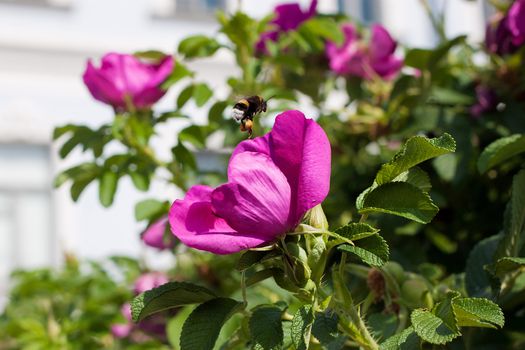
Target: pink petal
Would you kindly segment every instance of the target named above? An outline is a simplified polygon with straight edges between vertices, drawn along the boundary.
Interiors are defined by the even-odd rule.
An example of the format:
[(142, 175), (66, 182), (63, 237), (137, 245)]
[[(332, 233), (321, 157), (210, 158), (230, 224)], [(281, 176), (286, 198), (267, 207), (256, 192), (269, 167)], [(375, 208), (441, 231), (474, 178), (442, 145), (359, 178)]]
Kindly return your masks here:
[(114, 337), (119, 339), (128, 337), (131, 332), (133, 328), (133, 324), (113, 324), (111, 327), (111, 332)]
[(372, 60), (380, 60), (385, 59), (389, 56), (393, 54), (396, 48), (397, 44), (393, 39), (388, 32), (383, 26), (379, 25), (373, 25), (371, 31), (372, 31), (371, 38), (369, 46), (369, 50)]
[(100, 101), (111, 105), (115, 107), (124, 107), (123, 95), (123, 91), (118, 89), (114, 84), (112, 78), (107, 76), (101, 71), (94, 67), (90, 59), (83, 75), (83, 81), (94, 98)]
[(384, 59), (373, 62), (370, 63), (372, 68), (378, 75), (384, 79), (388, 80), (394, 78), (401, 69), (403, 65), (404, 60), (391, 56)]
[(151, 289), (158, 287), (170, 281), (165, 274), (158, 272), (153, 272), (151, 273), (147, 273), (142, 275), (135, 281), (134, 290), (137, 295)]
[(302, 112), (291, 110), (277, 116), (274, 127), (270, 136), (270, 147), (273, 160), (289, 181), (292, 192), (292, 203), (289, 220), (294, 226), (298, 224), (307, 210), (322, 202), (328, 194), (330, 183), (331, 150), (329, 141), (323, 129), (312, 119), (306, 119)]
[(212, 206), (215, 213), (226, 220), (230, 226), (239, 232), (245, 232), (252, 233), (268, 241), (286, 232), (293, 227), (289, 227), (287, 222), (290, 208), (290, 187), (285, 176), (273, 162), (269, 156), (261, 153), (245, 152), (237, 155), (230, 160), (229, 171), (229, 183), (218, 187), (212, 194)]
[(177, 237), (187, 246), (217, 254), (229, 254), (255, 247), (263, 243), (267, 240), (251, 233), (240, 233), (231, 228), (224, 219), (217, 216), (212, 209), (211, 198), (212, 188), (205, 186), (194, 186), (188, 192), (183, 200), (177, 200), (173, 203), (169, 213), (169, 220), (172, 232)]
[(165, 232), (167, 228), (168, 222), (168, 218), (169, 217), (165, 216), (160, 219), (156, 221), (152, 224), (142, 233), (141, 238), (144, 242), (147, 245), (161, 250), (166, 249), (171, 249), (174, 245), (174, 240), (166, 241)]
[(512, 41), (514, 45), (522, 45), (525, 41), (525, 1), (521, 0), (516, 0), (513, 4), (509, 10), (507, 17), (508, 17), (508, 27), (513, 36)]

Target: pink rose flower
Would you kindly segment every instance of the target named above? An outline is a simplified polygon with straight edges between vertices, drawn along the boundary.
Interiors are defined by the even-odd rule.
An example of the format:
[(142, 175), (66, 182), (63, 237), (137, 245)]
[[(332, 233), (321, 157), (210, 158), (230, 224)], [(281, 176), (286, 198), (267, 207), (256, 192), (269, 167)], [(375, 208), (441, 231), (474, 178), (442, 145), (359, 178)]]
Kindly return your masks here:
[(168, 277), (164, 274), (160, 272), (152, 272), (141, 275), (135, 282), (134, 290), (137, 295), (148, 290), (152, 289), (169, 282)]
[(279, 237), (294, 229), (300, 222), (306, 211), (322, 202), (329, 192), (331, 152), (329, 141), (323, 130), (315, 121), (308, 119), (299, 111), (287, 111), (277, 116), (273, 130), (264, 136), (241, 142), (235, 149), (228, 165), (228, 182), (214, 189), (206, 186), (193, 186), (187, 193), (184, 199), (174, 201), (169, 213), (169, 220), (173, 234), (188, 246), (218, 254), (229, 254), (270, 243)]
[(399, 71), (403, 65), (403, 60), (394, 56), (397, 45), (385, 28), (379, 25), (373, 25), (371, 29), (371, 38), (368, 44), (363, 41), (356, 29), (352, 24), (343, 24), (342, 29), (346, 39), (341, 47), (332, 42), (326, 43), (326, 54), (329, 60), (330, 69), (334, 72), (340, 75), (351, 75), (360, 77), (366, 79), (371, 79), (375, 75), (387, 80), (392, 79)]
[(154, 222), (149, 226), (146, 229), (141, 235), (141, 238), (146, 245), (162, 250), (167, 249), (172, 249), (175, 244), (175, 238), (171, 235), (166, 236), (165, 233), (167, 229), (168, 223), (168, 219), (167, 215)]
[(508, 15), (508, 27), (512, 35), (512, 40), (515, 45), (519, 46), (525, 43), (525, 0), (516, 0), (513, 4), (509, 10)]
[(297, 29), (302, 23), (315, 15), (317, 6), (317, 0), (312, 0), (309, 8), (307, 11), (303, 11), (298, 3), (288, 3), (279, 5), (274, 8), (275, 18), (269, 23), (275, 27), (275, 30), (264, 32), (256, 44), (256, 52), (266, 52), (266, 43), (268, 40), (273, 41), (277, 41), (280, 33)]
[(127, 110), (131, 108), (144, 109), (148, 108), (160, 99), (166, 93), (160, 86), (172, 72), (174, 65), (174, 59), (170, 56), (166, 56), (159, 62), (154, 64), (145, 62), (132, 55), (115, 53), (108, 53), (102, 59), (101, 66), (97, 69), (89, 59), (83, 78), (85, 84), (94, 98), (100, 101), (110, 105), (119, 110)]

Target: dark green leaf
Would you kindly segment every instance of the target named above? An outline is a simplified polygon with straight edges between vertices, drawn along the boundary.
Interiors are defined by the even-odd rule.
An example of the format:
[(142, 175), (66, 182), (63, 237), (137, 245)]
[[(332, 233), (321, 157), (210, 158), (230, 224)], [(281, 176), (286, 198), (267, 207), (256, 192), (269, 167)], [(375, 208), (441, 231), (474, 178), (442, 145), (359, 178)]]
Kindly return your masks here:
[(338, 318), (335, 313), (331, 314), (325, 313), (317, 313), (312, 328), (312, 335), (320, 342), (324, 349), (329, 350), (339, 350), (343, 347), (346, 340), (345, 336), (339, 333), (338, 328)]
[(224, 120), (224, 111), (228, 104), (226, 101), (220, 101), (213, 104), (208, 113), (208, 120), (210, 124), (215, 123), (213, 124), (221, 125)]
[(283, 343), (283, 328), (281, 319), (282, 313), (282, 309), (275, 305), (260, 305), (252, 310), (252, 315), (249, 321), (249, 327), (254, 350), (273, 350), (282, 349)]
[(392, 182), (373, 188), (362, 197), (361, 207), (359, 213), (381, 212), (399, 216), (421, 223), (429, 223), (437, 213), (439, 209), (432, 201), (429, 195), (418, 188), (408, 183), (398, 182)]
[(339, 45), (343, 43), (344, 37), (339, 25), (331, 18), (327, 18), (316, 17), (305, 22), (302, 26), (306, 28), (311, 32), (316, 35), (320, 36), (321, 38), (329, 40)]
[(194, 84), (193, 95), (193, 96), (198, 107), (201, 107), (212, 97), (213, 93), (211, 89), (205, 84), (204, 83), (200, 83), (195, 85)]
[(379, 235), (378, 234), (365, 238), (356, 242), (356, 246), (345, 244), (338, 247), (338, 249), (355, 254), (364, 262), (372, 266), (381, 266), (385, 264), (389, 257), (389, 248), (387, 242)]
[(335, 230), (335, 233), (352, 241), (361, 239), (369, 237), (378, 233), (380, 231), (365, 223), (350, 223), (346, 225), (339, 228)]
[(181, 91), (177, 99), (177, 108), (182, 108), (189, 100), (193, 95), (194, 85), (189, 85)]
[(380, 350), (420, 350), (420, 340), (414, 331), (414, 328), (411, 326), (402, 331), (402, 332), (392, 336), (384, 342), (380, 344)]
[(468, 257), (465, 272), (465, 284), (469, 296), (483, 296), (487, 297), (491, 295), (490, 293), (491, 283), (490, 277), (485, 267), (486, 266), (493, 263), (494, 256), (501, 237), (500, 235), (496, 235), (484, 239), (474, 246)]
[(181, 143), (178, 144), (178, 145), (171, 149), (174, 156), (174, 161), (179, 163), (180, 164), (194, 170), (198, 169), (197, 168), (197, 164), (195, 158), (195, 157), (192, 152), (191, 152)]
[(182, 130), (179, 134), (179, 141), (186, 141), (191, 143), (197, 147), (204, 148), (205, 146), (206, 134), (203, 126), (192, 125)]
[(307, 350), (309, 346), (312, 326), (314, 319), (313, 310), (311, 305), (302, 305), (296, 313), (293, 318), (291, 328), (291, 335), (293, 344), (296, 350)]
[[(395, 177), (392, 181), (395, 182), (406, 182), (421, 189), (423, 192), (428, 193), (432, 187), (431, 184), (430, 179), (427, 173), (423, 170), (416, 166), (415, 166)], [(439, 158), (439, 160), (447, 155)]]
[(383, 165), (377, 175), (375, 180), (378, 185), (380, 185), (391, 181), (404, 172), (422, 162), (435, 157), (455, 151), (456, 145), (455, 141), (449, 134), (445, 133), (440, 137), (431, 139), (421, 136), (416, 136), (409, 139), (391, 161)]
[(411, 317), (412, 324), (417, 335), (427, 342), (434, 344), (446, 344), (462, 334), (458, 331), (455, 331), (446, 326), (443, 320), (429, 311), (421, 309), (417, 309), (412, 312)]
[(243, 304), (228, 298), (214, 298), (200, 305), (192, 312), (183, 325), (180, 341), (181, 350), (211, 350), (213, 349), (221, 329), (226, 321), (234, 314), (243, 308)]
[(170, 282), (155, 288), (141, 294), (134, 298), (131, 305), (132, 313), (132, 317), (135, 322), (141, 321), (146, 317), (155, 313), (180, 306), (205, 302), (216, 297), (215, 293), (203, 287), (189, 283), (183, 282)]
[(496, 253), (495, 257), (498, 259), (504, 257), (517, 257), (525, 241), (524, 237), (525, 231), (525, 170), (521, 170), (518, 174), (514, 176), (512, 186), (512, 195), (505, 214), (507, 220), (504, 223), (504, 234)]
[(467, 106), (472, 105), (475, 101), (472, 96), (466, 95), (461, 93), (456, 90), (434, 86), (430, 92), (429, 98), (429, 102), (434, 103), (445, 105), (452, 105), (450, 106), (459, 105), (463, 105)]
[(491, 328), (497, 329), (499, 327), (503, 327), (504, 323), (504, 316), (502, 311), (498, 305), (488, 299), (480, 298), (461, 298), (453, 300), (454, 315), (455, 314), (459, 326)]
[(505, 257), (500, 259), (496, 262), (495, 269), (495, 275), (501, 278), (507, 274), (515, 271), (519, 269), (523, 269), (525, 266), (525, 258), (511, 257)]
[(517, 134), (496, 140), (484, 149), (478, 160), (478, 169), (481, 174), (501, 163), (513, 157), (518, 154), (525, 152), (525, 135)]

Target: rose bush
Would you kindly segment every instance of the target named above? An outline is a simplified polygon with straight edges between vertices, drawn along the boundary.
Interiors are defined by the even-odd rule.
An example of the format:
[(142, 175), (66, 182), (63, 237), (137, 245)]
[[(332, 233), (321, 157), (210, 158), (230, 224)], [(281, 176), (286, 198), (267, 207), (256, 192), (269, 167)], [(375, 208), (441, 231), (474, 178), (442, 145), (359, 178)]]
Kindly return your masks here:
[[(60, 153), (63, 158), (78, 145), (93, 153), (95, 159), (57, 175), (57, 186), (70, 181), (72, 199), (77, 200), (86, 186), (98, 179), (101, 204), (111, 206), (121, 178), (128, 175), (137, 189), (145, 192), (158, 171), (167, 182), (185, 191), (184, 198), (146, 199), (135, 206), (136, 219), (145, 222), (144, 243), (159, 249), (171, 249), (177, 258), (168, 282), (137, 295), (131, 303), (131, 317), (140, 326), (173, 309), (166, 327), (167, 337), (158, 336), (156, 341), (185, 349), (289, 349), (397, 349), (402, 348), (521, 349), (525, 338), (521, 325), (524, 302), (524, 177), (522, 169), (525, 144), (523, 49), (523, 1), (499, 2), (495, 19), (487, 25), (485, 47), (472, 45), (463, 36), (447, 39), (438, 15), (428, 13), (442, 41), (433, 49), (401, 47), (382, 25), (372, 25), (369, 30), (341, 15), (318, 15), (316, 0), (306, 10), (295, 4), (277, 6), (273, 18), (258, 21), (241, 12), (217, 15), (222, 37), (191, 36), (180, 42), (175, 65), (160, 51), (117, 56), (131, 68), (115, 71), (116, 63), (103, 65), (95, 80), (98, 91), (86, 81), (92, 95), (115, 108), (115, 118), (96, 129), (71, 124), (56, 129), (55, 138), (65, 138)], [(185, 64), (214, 54), (219, 50), (230, 50), (240, 73), (227, 78), (229, 97), (223, 100)], [(267, 113), (254, 118), (254, 139), (247, 141), (229, 115), (237, 96), (255, 93), (269, 99)], [(150, 144), (156, 130), (181, 117), (189, 121), (174, 140), (171, 158), (159, 159)], [(230, 158), (222, 173), (204, 167), (197, 160), (209, 137), (224, 135), (224, 150)], [(180, 91), (173, 110), (160, 112), (150, 107), (174, 84)], [(209, 118), (207, 125), (192, 124), (187, 105), (190, 100)], [(119, 142), (127, 151), (115, 154), (104, 152), (107, 143)], [(299, 101), (306, 101), (313, 111), (304, 117)], [(138, 343), (140, 339), (112, 339), (116, 344)], [(118, 303), (111, 309), (124, 326)], [(134, 85), (121, 84), (132, 74)], [(220, 162), (225, 153), (216, 153)]]

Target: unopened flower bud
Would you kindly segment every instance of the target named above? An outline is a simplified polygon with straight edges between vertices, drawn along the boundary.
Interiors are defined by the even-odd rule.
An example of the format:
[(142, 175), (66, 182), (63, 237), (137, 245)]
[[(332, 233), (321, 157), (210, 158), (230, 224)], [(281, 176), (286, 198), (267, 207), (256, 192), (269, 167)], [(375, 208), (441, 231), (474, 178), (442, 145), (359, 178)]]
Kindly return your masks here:
[(306, 220), (307, 224), (320, 230), (328, 230), (328, 222), (323, 210), (321, 204), (318, 204), (318, 205), (309, 210), (306, 214)]

